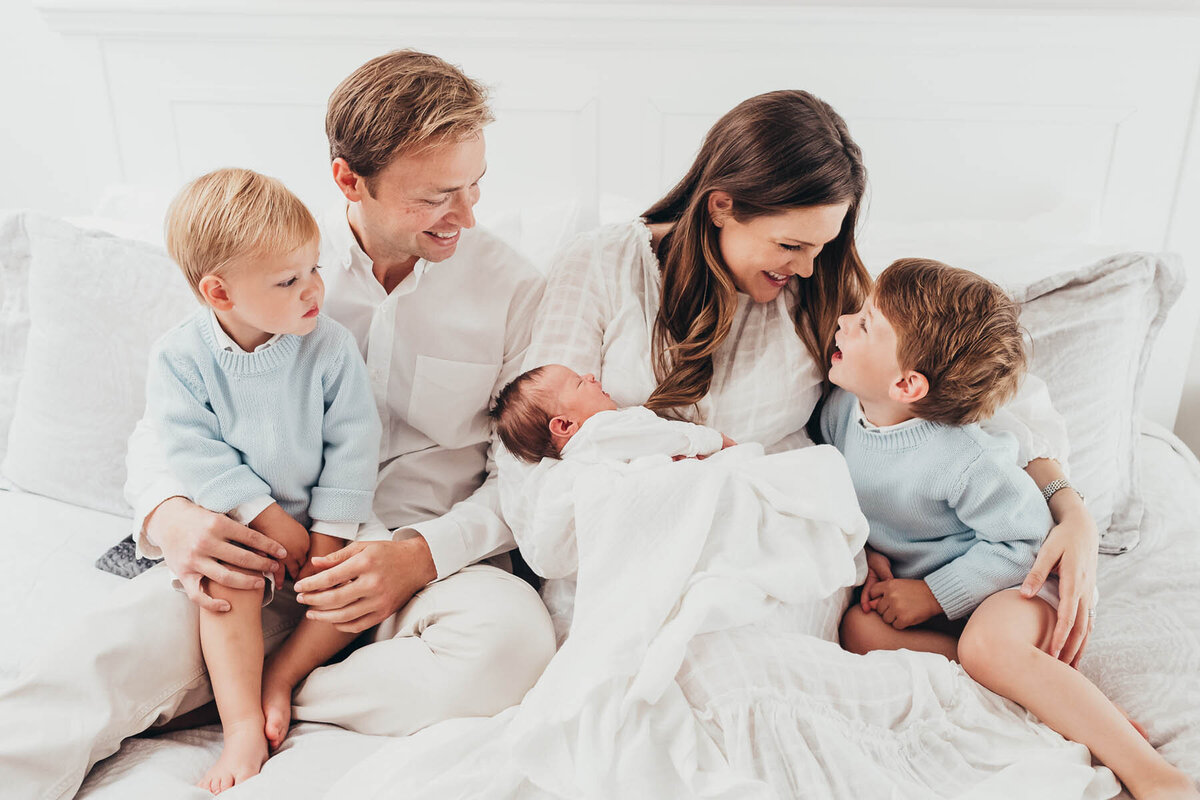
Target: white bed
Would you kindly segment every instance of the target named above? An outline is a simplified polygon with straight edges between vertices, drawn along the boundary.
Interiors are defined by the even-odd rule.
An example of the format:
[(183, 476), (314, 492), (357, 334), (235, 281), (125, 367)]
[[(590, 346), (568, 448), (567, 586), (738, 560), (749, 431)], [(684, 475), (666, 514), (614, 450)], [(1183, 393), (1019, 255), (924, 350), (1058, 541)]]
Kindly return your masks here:
[[(0, 489), (0, 542), (9, 570), (0, 594), (0, 683), (67, 622), (79, 603), (95, 603), (123, 579), (93, 569), (94, 559), (130, 530), (122, 495), (124, 440), (140, 413), (144, 354), (152, 338), (193, 302), (157, 249), (131, 239), (156, 239), (163, 198), (192, 174), (235, 163), (279, 175), (315, 207), (331, 197), (320, 125), (324, 99), (336, 81), (365, 59), (395, 46), (421, 46), (455, 61), (495, 86), (498, 121), (488, 134), (490, 167), (480, 217), (542, 266), (567, 235), (638, 211), (679, 175), (714, 117), (750, 94), (787, 85), (814, 90), (843, 113), (864, 150), (872, 188), (861, 248), (873, 271), (900, 255), (926, 255), (984, 271), (1029, 301), (1037, 348), (1034, 363), (1072, 427), (1073, 469), (1108, 535), (1100, 562), (1100, 615), (1081, 669), (1146, 727), (1164, 755), (1200, 781), (1200, 464), (1170, 430), (1200, 429), (1200, 404), (1184, 378), (1200, 314), (1200, 191), (1199, 16), (1168, 14), (1170, 3), (1108, 3), (1105, 11), (1002, 12), (1004, 3), (976, 2), (965, 12), (936, 2), (833, 9), (778, 2), (559, 3), (203, 3), (37, 0), (78, 61), (78, 123), (93, 130), (79, 192), (102, 218), (83, 221), (132, 238), (108, 239), (38, 215), (0, 215), (0, 451), (7, 488)], [(80, 798), (207, 797), (192, 785), (219, 752), (220, 730), (210, 727), (129, 740), (87, 777)], [(385, 740), (302, 723), (256, 779), (228, 797), (318, 798)], [(1180, 252), (1183, 262), (1131, 255), (1107, 273), (1098, 260), (1125, 250)]]
[[(1128, 554), (1100, 557), (1101, 612), (1081, 669), (1149, 730), (1152, 741), (1169, 760), (1200, 780), (1200, 615), (1195, 576), (1200, 574), (1200, 539), (1195, 525), (1200, 516), (1200, 463), (1172, 434), (1150, 423), (1139, 440), (1147, 511), (1140, 545)], [(96, 570), (91, 562), (127, 530), (128, 520), (24, 493), (0, 492), (0, 518), (5, 520), (3, 542), (11, 579), (0, 589), (0, 633), (7, 644), (0, 660), (0, 680), (9, 678), (34, 649), (58, 631), (80, 596), (98, 600), (123, 579)], [(191, 786), (219, 754), (221, 739), (218, 727), (211, 727), (130, 739), (116, 755), (97, 765), (83, 786), (79, 798), (204, 798), (208, 794)], [(383, 745), (383, 740), (316, 724), (302, 724), (294, 728), (281, 753), (269, 761), (260, 778), (230, 793), (228, 797), (320, 798), (348, 769)]]

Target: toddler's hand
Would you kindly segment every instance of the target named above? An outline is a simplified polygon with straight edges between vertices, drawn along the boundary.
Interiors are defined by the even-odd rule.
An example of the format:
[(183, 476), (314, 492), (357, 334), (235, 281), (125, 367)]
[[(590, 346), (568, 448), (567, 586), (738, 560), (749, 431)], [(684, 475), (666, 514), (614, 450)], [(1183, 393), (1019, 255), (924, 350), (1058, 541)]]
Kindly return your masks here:
[(894, 579), (877, 581), (872, 588), (872, 599), (876, 600), (874, 607), (884, 621), (899, 630), (922, 623), (942, 612), (942, 608), (924, 580)]
[(890, 561), (886, 556), (866, 546), (864, 550), (866, 558), (868, 571), (861, 595), (860, 603), (862, 611), (866, 613), (876, 608), (877, 601), (873, 599), (872, 589), (878, 582), (890, 580), (894, 577), (890, 568)]

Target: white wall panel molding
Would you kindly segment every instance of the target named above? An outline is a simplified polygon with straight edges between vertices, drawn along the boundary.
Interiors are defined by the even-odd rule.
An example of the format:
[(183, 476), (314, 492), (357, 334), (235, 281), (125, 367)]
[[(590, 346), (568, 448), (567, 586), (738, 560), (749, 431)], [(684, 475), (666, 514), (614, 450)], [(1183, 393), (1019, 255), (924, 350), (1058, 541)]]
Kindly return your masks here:
[[(1181, 252), (1193, 278), (1187, 301), (1161, 339), (1150, 393), (1153, 418), (1170, 426), (1200, 310), (1200, 1), (1098, 2), (853, 2), (839, 6), (788, 2), (439, 2), (210, 0), (33, 0), (51, 27), (67, 36), (81, 64), (77, 104), (95, 133), (88, 145), (88, 193), (117, 180), (171, 191), (187, 178), (218, 165), (239, 164), (280, 176), (314, 206), (334, 197), (323, 133), (325, 99), (338, 81), (365, 60), (389, 49), (410, 46), (435, 51), (493, 87), (497, 121), (488, 133), (489, 167), (480, 214), (571, 206), (584, 224), (595, 223), (604, 208), (643, 209), (683, 174), (710, 123), (740, 100), (771, 88), (802, 87), (822, 96), (843, 114), (864, 151), (872, 186), (863, 239), (891, 230), (986, 221), (998, 230), (1029, 230), (1068, 241)], [(1193, 447), (1200, 451), (1200, 357), (1198, 350), (1187, 377)]]

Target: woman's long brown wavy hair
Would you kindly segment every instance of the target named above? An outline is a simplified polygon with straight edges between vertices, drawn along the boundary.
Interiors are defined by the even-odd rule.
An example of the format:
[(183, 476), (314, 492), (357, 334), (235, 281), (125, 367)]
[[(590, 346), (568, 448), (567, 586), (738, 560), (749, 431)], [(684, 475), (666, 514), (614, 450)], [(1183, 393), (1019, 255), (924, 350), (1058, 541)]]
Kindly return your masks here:
[(799, 298), (794, 319), (797, 332), (827, 379), (837, 316), (859, 309), (871, 281), (855, 248), (854, 231), (867, 180), (859, 146), (851, 139), (844, 121), (827, 103), (802, 90), (780, 90), (749, 98), (724, 115), (709, 131), (691, 168), (679, 183), (643, 215), (648, 223), (674, 223), (657, 248), (662, 272), (662, 298), (653, 333), (652, 350), (657, 387), (645, 404), (661, 415), (680, 416), (708, 393), (713, 375), (713, 355), (730, 332), (737, 305), (736, 287), (719, 251), (718, 232), (707, 209), (710, 192), (721, 190), (733, 197), (732, 215), (740, 221), (802, 207), (850, 203), (840, 233), (816, 256), (812, 277), (799, 280)]

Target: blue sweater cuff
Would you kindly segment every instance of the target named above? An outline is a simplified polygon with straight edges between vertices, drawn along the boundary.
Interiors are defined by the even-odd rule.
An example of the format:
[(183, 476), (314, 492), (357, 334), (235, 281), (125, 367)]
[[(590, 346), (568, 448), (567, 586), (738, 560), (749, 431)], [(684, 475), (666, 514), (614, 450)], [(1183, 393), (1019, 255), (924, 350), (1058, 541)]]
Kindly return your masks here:
[(328, 522), (349, 522), (362, 523), (370, 520), (372, 511), (373, 491), (366, 491), (315, 486), (312, 490), (308, 513), (312, 519)]
[(967, 616), (977, 607), (980, 601), (969, 589), (960, 573), (952, 567), (952, 562), (924, 578), (931, 591), (948, 618), (954, 620)]

